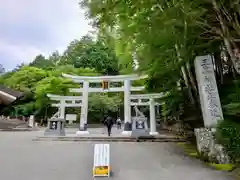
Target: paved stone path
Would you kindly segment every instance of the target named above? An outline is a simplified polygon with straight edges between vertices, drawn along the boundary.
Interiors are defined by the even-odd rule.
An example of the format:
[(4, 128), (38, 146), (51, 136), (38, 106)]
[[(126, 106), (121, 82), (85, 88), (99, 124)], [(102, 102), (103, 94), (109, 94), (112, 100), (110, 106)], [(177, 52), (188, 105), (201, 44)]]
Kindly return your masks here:
[[(30, 141), (35, 137), (41, 134), (43, 132), (0, 132), (0, 179), (3, 180), (88, 180), (92, 179), (93, 143), (87, 142), (83, 143), (71, 142), (36, 142)], [(182, 156), (178, 149), (174, 144), (168, 143), (110, 143), (111, 157), (111, 163), (113, 171), (113, 176), (108, 179), (117, 180), (202, 180), (232, 180), (227, 174), (219, 171), (213, 170), (207, 167), (199, 161)]]

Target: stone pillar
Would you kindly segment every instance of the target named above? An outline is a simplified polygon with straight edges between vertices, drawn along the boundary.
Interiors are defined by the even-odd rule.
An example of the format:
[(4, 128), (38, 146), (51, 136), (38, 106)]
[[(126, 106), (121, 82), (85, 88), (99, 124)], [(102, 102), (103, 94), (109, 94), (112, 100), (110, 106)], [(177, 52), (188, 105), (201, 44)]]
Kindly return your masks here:
[(215, 128), (219, 120), (223, 120), (223, 115), (219, 96), (216, 82), (215, 75), (213, 67), (212, 56), (208, 55), (206, 56), (200, 56), (196, 57), (195, 62), (195, 68), (198, 85), (200, 98), (201, 106), (203, 117), (205, 127), (210, 128)]
[(156, 131), (156, 123), (155, 108), (155, 103), (154, 99), (150, 99), (150, 135), (156, 135), (160, 134)]
[(65, 104), (64, 106), (65, 100), (60, 100), (60, 109), (59, 107), (60, 111), (59, 118), (64, 119), (65, 119)]
[(201, 106), (204, 123), (205, 128), (195, 129), (195, 133), (197, 144), (198, 151), (204, 156), (213, 162), (221, 163), (229, 163), (229, 158), (224, 151), (221, 145), (215, 143), (214, 132), (215, 134), (215, 128), (220, 120), (223, 120), (223, 115), (219, 96), (217, 86), (213, 64), (213, 58), (210, 54), (205, 56), (200, 56), (196, 57), (195, 62), (195, 69), (199, 92)]
[(34, 128), (35, 127), (35, 123), (34, 116), (32, 114), (29, 118), (28, 126), (31, 126), (29, 127)]
[(195, 131), (197, 146), (198, 151), (200, 154), (211, 162), (222, 164), (228, 164), (230, 163), (230, 159), (226, 152), (225, 151), (222, 145), (218, 144), (216, 144), (214, 136), (215, 130), (214, 128), (197, 128), (193, 131)]
[(130, 90), (131, 84), (130, 80), (124, 80), (124, 131), (121, 133), (127, 135), (131, 135), (132, 128), (131, 117), (131, 113), (130, 96), (131, 92)]
[(87, 125), (88, 109), (88, 95), (89, 83), (88, 81), (84, 81), (83, 84), (82, 101), (81, 113), (80, 118), (80, 127), (76, 134), (78, 135), (85, 134), (89, 134), (89, 132), (87, 130)]

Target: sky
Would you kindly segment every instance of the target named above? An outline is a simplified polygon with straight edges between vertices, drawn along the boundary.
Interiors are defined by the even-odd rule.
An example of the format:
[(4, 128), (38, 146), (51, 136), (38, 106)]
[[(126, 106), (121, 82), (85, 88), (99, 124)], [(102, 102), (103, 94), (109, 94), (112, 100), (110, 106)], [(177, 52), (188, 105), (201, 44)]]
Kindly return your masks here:
[(7, 71), (14, 69), (18, 64), (31, 62), (35, 56), (41, 53), (46, 56), (50, 55), (52, 52), (56, 51), (63, 52), (71, 40), (78, 39), (92, 30), (91, 27), (85, 17), (84, 12), (79, 6), (79, 0), (8, 0), (0, 2), (0, 64), (2, 64)]

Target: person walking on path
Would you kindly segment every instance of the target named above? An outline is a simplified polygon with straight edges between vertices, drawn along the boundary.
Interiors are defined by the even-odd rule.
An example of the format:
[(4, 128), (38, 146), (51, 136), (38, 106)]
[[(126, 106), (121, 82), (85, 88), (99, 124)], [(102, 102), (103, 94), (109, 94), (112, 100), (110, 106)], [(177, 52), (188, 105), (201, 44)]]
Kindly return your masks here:
[(120, 118), (119, 116), (116, 122), (117, 124), (117, 129), (121, 129), (121, 123), (122, 123)]
[(113, 125), (114, 124), (113, 119), (112, 117), (108, 116), (105, 121), (105, 124), (107, 128), (108, 132), (108, 136), (112, 135), (111, 134), (111, 130)]

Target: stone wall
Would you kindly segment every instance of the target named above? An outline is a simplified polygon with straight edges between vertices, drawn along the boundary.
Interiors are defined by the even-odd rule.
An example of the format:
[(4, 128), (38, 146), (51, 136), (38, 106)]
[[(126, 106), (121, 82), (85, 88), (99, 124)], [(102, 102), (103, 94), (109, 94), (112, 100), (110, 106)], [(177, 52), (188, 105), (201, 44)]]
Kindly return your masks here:
[(197, 145), (198, 152), (204, 157), (208, 159), (211, 162), (213, 162), (221, 164), (226, 164), (230, 163), (230, 159), (226, 152), (224, 150), (223, 146), (219, 144), (216, 144), (215, 141), (214, 134), (216, 130), (214, 128), (208, 129), (210, 128), (197, 128), (196, 130), (195, 128), (195, 133)]
[(192, 130), (181, 122), (177, 122), (177, 123), (170, 125), (165, 124), (167, 123), (161, 122), (160, 126), (159, 127), (160, 132), (162, 130), (166, 130), (170, 132), (175, 133), (177, 135), (184, 136), (182, 137), (189, 138), (194, 138), (195, 136)]

